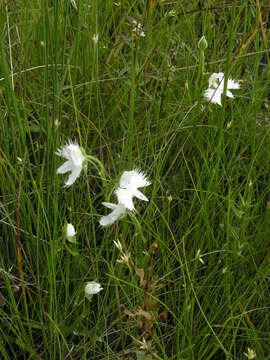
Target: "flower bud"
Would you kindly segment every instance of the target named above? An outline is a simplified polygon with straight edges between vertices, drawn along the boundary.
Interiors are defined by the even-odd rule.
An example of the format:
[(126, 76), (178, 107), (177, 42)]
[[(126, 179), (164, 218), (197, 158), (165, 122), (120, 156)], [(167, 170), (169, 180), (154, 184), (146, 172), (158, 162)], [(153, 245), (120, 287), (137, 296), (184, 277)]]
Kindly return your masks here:
[(66, 223), (64, 227), (64, 235), (67, 240), (72, 243), (76, 243), (76, 236), (75, 238), (76, 232), (74, 226), (70, 223)]
[(198, 46), (201, 51), (204, 51), (208, 46), (207, 40), (206, 40), (205, 36), (202, 36), (198, 43)]

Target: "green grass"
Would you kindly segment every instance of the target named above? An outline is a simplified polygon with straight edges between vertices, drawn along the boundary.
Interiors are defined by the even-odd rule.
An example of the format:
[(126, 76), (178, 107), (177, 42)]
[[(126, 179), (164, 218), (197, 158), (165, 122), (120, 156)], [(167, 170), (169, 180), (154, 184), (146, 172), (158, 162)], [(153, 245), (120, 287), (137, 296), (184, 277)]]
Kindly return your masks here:
[[(262, 31), (260, 19), (267, 25), (269, 5), (255, 0), (235, 1), (121, 1), (75, 0), (77, 10), (70, 0), (58, 1), (1, 1), (0, 122), (0, 354), (3, 359), (153, 359), (197, 360), (244, 359), (249, 346), (260, 360), (270, 359), (269, 279), (270, 273), (270, 225), (269, 184), (270, 162), (269, 91), (270, 82), (267, 32)], [(97, 221), (107, 212), (101, 201), (117, 202), (113, 193), (122, 172), (136, 167), (145, 171), (152, 184), (141, 191), (150, 199), (149, 203), (135, 200), (136, 211), (109, 227), (102, 229)], [(87, 153), (99, 159), (105, 167), (105, 186), (95, 166), (91, 165), (70, 188), (63, 188), (65, 175), (55, 175), (62, 161), (54, 152), (69, 139), (77, 140)], [(233, 91), (235, 99), (223, 98), (223, 106), (206, 102), (202, 95), (213, 72), (228, 72), (232, 78), (242, 80), (241, 89)], [(65, 221), (71, 222), (77, 230), (77, 245), (66, 245), (61, 235)], [(120, 238), (132, 258), (129, 266), (117, 263), (120, 254), (112, 242)], [(89, 302), (84, 295), (85, 282), (99, 281), (104, 289)], [(205, 52), (205, 75), (200, 66), (198, 42), (203, 34), (209, 45)], [(145, 37), (136, 37), (131, 22), (132, 18), (144, 25)], [(92, 39), (98, 33), (97, 45)], [(152, 254), (153, 243), (158, 246)]]

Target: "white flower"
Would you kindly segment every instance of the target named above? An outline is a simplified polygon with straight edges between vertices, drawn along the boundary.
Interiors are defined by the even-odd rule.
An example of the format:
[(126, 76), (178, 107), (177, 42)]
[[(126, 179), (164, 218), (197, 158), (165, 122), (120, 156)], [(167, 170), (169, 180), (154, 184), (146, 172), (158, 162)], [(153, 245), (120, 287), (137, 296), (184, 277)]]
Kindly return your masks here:
[(204, 266), (204, 262), (201, 256), (201, 252), (199, 248), (196, 254), (196, 257), (194, 258), (198, 259)]
[(122, 252), (123, 252), (123, 248), (121, 243), (118, 239), (117, 241), (113, 240), (114, 244), (119, 251)]
[(88, 282), (85, 287), (85, 295), (88, 299), (89, 297), (90, 296), (98, 293), (103, 289), (100, 284), (93, 281), (92, 282)]
[(174, 10), (170, 10), (168, 13), (168, 15), (174, 17), (176, 15), (176, 11)]
[(96, 34), (93, 35), (92, 39), (95, 44), (97, 44), (99, 36), (97, 32)]
[(122, 175), (120, 179), (120, 186), (115, 192), (117, 196), (118, 202), (124, 205), (128, 209), (132, 211), (135, 210), (132, 198), (136, 197), (144, 201), (148, 201), (148, 198), (142, 193), (138, 189), (138, 188), (147, 186), (151, 184), (147, 179), (144, 173), (138, 170), (139, 169), (135, 169), (131, 171), (125, 171)]
[(102, 204), (106, 207), (113, 210), (109, 215), (101, 217), (101, 218), (99, 221), (100, 225), (104, 227), (107, 226), (111, 225), (116, 221), (121, 218), (125, 215), (127, 210), (125, 206), (122, 204), (116, 204), (104, 202)]
[(148, 181), (144, 173), (141, 171), (137, 169), (135, 169), (131, 171), (125, 171), (122, 175), (120, 179), (120, 187), (123, 188), (138, 188), (148, 186), (152, 183)]
[(138, 188), (147, 186), (151, 184), (147, 179), (144, 173), (136, 169), (130, 171), (125, 171), (122, 175), (120, 179), (120, 187), (115, 191), (116, 197), (117, 195), (118, 204), (114, 204), (105, 202), (101, 203), (106, 207), (113, 210), (109, 215), (103, 217), (99, 220), (100, 226), (107, 226), (113, 224), (117, 220), (121, 218), (126, 214), (127, 210), (136, 211), (132, 200), (134, 196), (144, 201), (148, 201), (147, 197), (142, 193), (138, 189)]
[(75, 0), (71, 0), (71, 3), (73, 7), (77, 10), (78, 10), (77, 7)]
[[(222, 94), (224, 91), (224, 77), (225, 79), (224, 73), (213, 73), (210, 77), (208, 81), (209, 81), (209, 85), (208, 89), (204, 91), (204, 97), (211, 102), (219, 104), (221, 107), (221, 100)], [(232, 98), (234, 97), (230, 90), (231, 89), (238, 89), (240, 88), (240, 84), (229, 77), (228, 80), (227, 85), (226, 96)]]
[(75, 243), (76, 241), (75, 237), (76, 233), (74, 226), (70, 223), (66, 223), (65, 228), (65, 235), (66, 239), (70, 242)]
[(62, 164), (57, 170), (57, 174), (63, 174), (67, 172), (71, 171), (71, 174), (70, 174), (65, 182), (65, 186), (67, 187), (73, 184), (75, 181), (79, 176), (81, 172), (85, 158), (80, 148), (77, 143), (72, 143), (70, 140), (68, 143), (61, 148), (59, 148), (55, 154), (59, 156), (64, 157), (67, 161)]
[(120, 256), (118, 260), (116, 262), (121, 264), (125, 264), (128, 265), (129, 263), (130, 253), (129, 253), (124, 250), (122, 245), (120, 241), (118, 239), (117, 241), (113, 240), (114, 244), (118, 250), (119, 250), (121, 255)]
[(248, 349), (247, 353), (244, 353), (245, 356), (249, 359), (255, 359), (256, 355), (255, 351), (252, 349), (248, 347)]
[(129, 253), (125, 254), (125, 253), (119, 257), (120, 258), (115, 261), (120, 264), (124, 264), (128, 265), (129, 263), (130, 254)]
[(133, 23), (134, 27), (132, 31), (136, 33), (134, 34), (141, 36), (141, 37), (145, 37), (145, 33), (144, 33), (142, 24), (138, 23), (136, 20), (132, 20), (132, 25)]

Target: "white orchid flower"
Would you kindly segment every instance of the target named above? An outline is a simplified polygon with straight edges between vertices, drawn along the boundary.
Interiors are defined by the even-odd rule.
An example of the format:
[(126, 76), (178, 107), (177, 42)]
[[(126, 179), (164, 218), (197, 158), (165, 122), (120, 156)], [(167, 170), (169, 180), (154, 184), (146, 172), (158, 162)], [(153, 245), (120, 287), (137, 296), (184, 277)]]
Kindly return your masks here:
[(148, 201), (148, 198), (141, 192), (137, 189), (143, 187), (148, 186), (152, 183), (147, 180), (147, 179), (144, 173), (138, 170), (139, 169), (135, 169), (131, 171), (125, 171), (122, 175), (120, 179), (120, 187), (116, 190), (116, 194), (119, 202), (125, 205), (128, 210), (134, 211), (135, 209), (132, 200), (133, 197), (136, 197), (144, 201)]
[(101, 203), (106, 207), (113, 210), (109, 215), (101, 217), (99, 221), (101, 226), (107, 226), (113, 224), (117, 220), (121, 218), (126, 214), (127, 210), (136, 211), (133, 202), (133, 196), (145, 201), (148, 201), (147, 197), (142, 193), (138, 189), (138, 188), (147, 186), (151, 184), (147, 179), (144, 173), (136, 169), (135, 169), (131, 171), (125, 171), (122, 175), (120, 179), (120, 187), (115, 191), (116, 197), (117, 195), (118, 204), (114, 204), (105, 202)]
[(79, 176), (83, 167), (83, 164), (85, 159), (85, 155), (83, 155), (82, 151), (78, 144), (77, 143), (73, 143), (70, 141), (61, 148), (59, 148), (55, 154), (59, 156), (64, 157), (67, 161), (64, 162), (57, 170), (57, 174), (63, 174), (67, 172), (71, 172), (65, 182), (65, 186), (68, 187), (72, 185)]
[[(204, 91), (204, 97), (211, 102), (219, 104), (221, 107), (221, 101), (222, 95), (224, 91), (224, 80), (225, 76), (224, 73), (213, 73), (210, 77), (208, 81), (209, 85), (208, 89)], [(228, 80), (227, 85), (226, 96), (233, 98), (234, 96), (230, 90), (233, 89), (237, 89), (241, 88), (239, 82), (235, 81), (229, 77)]]
[(85, 287), (85, 296), (89, 299), (91, 299), (92, 295), (99, 293), (103, 289), (100, 284), (93, 281), (92, 282), (88, 282)]

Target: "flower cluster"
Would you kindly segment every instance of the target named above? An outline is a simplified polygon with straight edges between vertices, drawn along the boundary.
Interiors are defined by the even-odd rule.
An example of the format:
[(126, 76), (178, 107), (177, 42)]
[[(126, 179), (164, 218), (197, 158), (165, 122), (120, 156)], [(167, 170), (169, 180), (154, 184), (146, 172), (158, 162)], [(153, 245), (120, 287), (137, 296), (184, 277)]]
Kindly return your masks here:
[[(99, 222), (101, 226), (107, 226), (112, 224), (126, 214), (127, 210), (134, 212), (135, 210), (133, 199), (135, 197), (144, 201), (148, 201), (147, 197), (140, 191), (137, 189), (139, 188), (147, 186), (151, 184), (147, 179), (144, 173), (137, 169), (124, 172), (121, 177), (119, 187), (115, 192), (118, 202), (117, 204), (103, 202), (102, 204), (113, 211), (108, 215), (101, 218)], [(71, 186), (79, 176), (86, 160), (88, 157), (83, 149), (79, 147), (77, 143), (69, 141), (67, 144), (57, 150), (56, 155), (64, 157), (67, 160), (57, 170), (57, 174), (63, 174), (67, 172), (71, 172), (65, 182), (65, 187)], [(70, 241), (74, 240), (75, 232), (73, 225), (67, 224), (66, 234), (66, 238)]]
[[(120, 178), (118, 187), (114, 192), (117, 199), (117, 203), (106, 202), (102, 202), (103, 206), (111, 210), (109, 214), (101, 217), (99, 223), (102, 227), (106, 227), (112, 224), (126, 215), (128, 211), (135, 212), (134, 197), (146, 202), (150, 201), (139, 189), (150, 185), (151, 183), (147, 178), (145, 173), (135, 168), (130, 171), (124, 171)], [(55, 154), (64, 158), (65, 162), (57, 169), (57, 174), (62, 174), (69, 173), (65, 181), (65, 187), (70, 187), (80, 175), (83, 168), (86, 168), (86, 162), (89, 161), (96, 166), (95, 167), (100, 169), (99, 173), (103, 182), (105, 180), (104, 169), (103, 165), (100, 160), (92, 156), (86, 154), (83, 148), (79, 146), (77, 142), (73, 142), (69, 140), (66, 144), (58, 149)], [(230, 90), (239, 89), (240, 85), (239, 82), (235, 81), (228, 77), (225, 91), (224, 73), (220, 72), (211, 75), (208, 81), (209, 85), (203, 94), (206, 99), (213, 103), (221, 106), (222, 96), (224, 92), (227, 97), (233, 98), (234, 96)], [(87, 283), (85, 287), (85, 295), (90, 301), (93, 295), (98, 293), (103, 289), (100, 284), (92, 281)], [(76, 232), (74, 226), (70, 223), (65, 223), (64, 230), (64, 237), (68, 242), (76, 244)], [(113, 241), (115, 245), (120, 252), (120, 256), (117, 262), (129, 265), (130, 258), (130, 254), (124, 250), (120, 242)], [(131, 20), (133, 27), (133, 31), (136, 36), (145, 37), (143, 26), (135, 20)], [(202, 36), (198, 45), (203, 57), (203, 53), (207, 47), (207, 40)], [(251, 349), (248, 348), (248, 352), (244, 355), (251, 359), (255, 357)], [(195, 257), (204, 264), (199, 249)], [(95, 34), (93, 38), (93, 42), (97, 43), (99, 35)], [(204, 74), (204, 63), (202, 60), (202, 74)]]
[(109, 209), (113, 210), (110, 214), (101, 218), (99, 222), (101, 226), (108, 226), (112, 224), (117, 220), (121, 218), (126, 214), (127, 210), (134, 212), (135, 208), (133, 202), (134, 197), (144, 201), (148, 201), (147, 197), (141, 192), (137, 189), (139, 188), (147, 186), (151, 184), (147, 179), (144, 173), (138, 170), (139, 169), (135, 169), (131, 171), (125, 171), (122, 175), (120, 179), (119, 188), (115, 192), (118, 202), (117, 204), (110, 203), (104, 202), (102, 204)]
[(136, 20), (132, 20), (132, 22), (133, 26), (134, 26), (132, 30), (135, 34), (136, 36), (145, 37), (145, 34), (142, 24), (138, 23)]
[(130, 253), (125, 250), (119, 240), (115, 241), (116, 240), (113, 240), (115, 247), (119, 250), (120, 254), (120, 256), (118, 260), (116, 262), (121, 264), (125, 264), (127, 265), (129, 264), (130, 254)]
[[(101, 203), (105, 206), (113, 211), (109, 214), (101, 217), (99, 221), (100, 225), (104, 227), (112, 224), (126, 214), (128, 210), (135, 212), (135, 207), (133, 202), (133, 198), (137, 198), (144, 201), (148, 201), (148, 198), (140, 191), (137, 189), (150, 185), (150, 183), (143, 172), (137, 169), (130, 171), (124, 171), (120, 179), (119, 186), (115, 192), (117, 199), (117, 204), (106, 202)], [(99, 160), (92, 156), (86, 155), (85, 151), (76, 142), (72, 142), (69, 140), (65, 145), (61, 147), (56, 151), (56, 155), (63, 157), (67, 160), (57, 169), (57, 174), (63, 174), (71, 172), (65, 181), (65, 187), (68, 187), (72, 185), (80, 175), (82, 170), (86, 166), (86, 160), (99, 165), (101, 171), (103, 171), (103, 167)], [(74, 226), (70, 223), (66, 222), (63, 231), (64, 238), (69, 242), (76, 244), (76, 232)], [(93, 294), (97, 294), (103, 289), (99, 283), (93, 282), (88, 282), (85, 287), (85, 295), (90, 301)], [(123, 262), (128, 263), (129, 259), (129, 254), (125, 254), (122, 250), (121, 256), (118, 262)]]

